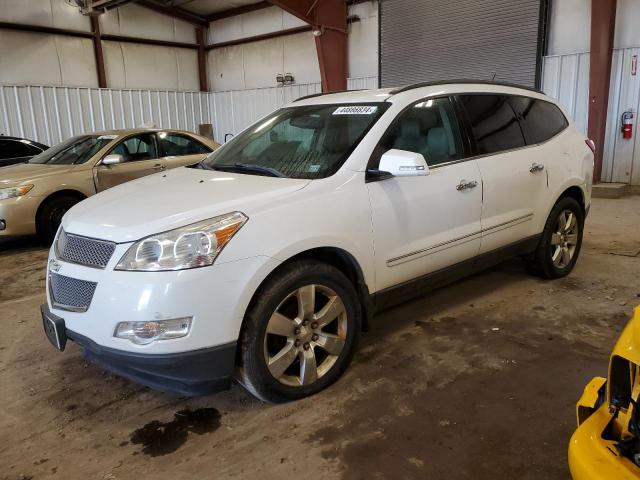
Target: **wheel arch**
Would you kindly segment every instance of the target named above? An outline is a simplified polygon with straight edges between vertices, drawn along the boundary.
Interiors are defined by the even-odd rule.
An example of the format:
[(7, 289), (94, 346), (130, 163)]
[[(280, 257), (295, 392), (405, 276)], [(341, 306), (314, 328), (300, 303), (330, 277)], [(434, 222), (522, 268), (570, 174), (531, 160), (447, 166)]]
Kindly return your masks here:
[(56, 198), (68, 196), (76, 198), (80, 201), (86, 199), (88, 196), (76, 189), (68, 189), (59, 190), (51, 193), (44, 197), (40, 203), (36, 211), (35, 217), (36, 229), (39, 229), (40, 218), (43, 209), (47, 204), (49, 202)]
[(554, 204), (562, 198), (566, 197), (570, 197), (575, 199), (583, 209), (583, 211), (586, 211), (586, 197), (584, 192), (581, 187), (577, 185), (574, 185), (567, 188), (559, 195), (558, 199)]
[(373, 307), (368, 286), (366, 282), (362, 268), (354, 256), (344, 249), (337, 247), (324, 246), (322, 247), (316, 247), (301, 251), (291, 256), (282, 262), (264, 277), (254, 292), (247, 306), (247, 311), (252, 307), (264, 284), (271, 278), (276, 275), (286, 266), (293, 262), (300, 260), (313, 260), (331, 265), (344, 273), (354, 286), (358, 295), (358, 299), (361, 305), (363, 313), (362, 330), (367, 331), (369, 327), (369, 321), (373, 313)]

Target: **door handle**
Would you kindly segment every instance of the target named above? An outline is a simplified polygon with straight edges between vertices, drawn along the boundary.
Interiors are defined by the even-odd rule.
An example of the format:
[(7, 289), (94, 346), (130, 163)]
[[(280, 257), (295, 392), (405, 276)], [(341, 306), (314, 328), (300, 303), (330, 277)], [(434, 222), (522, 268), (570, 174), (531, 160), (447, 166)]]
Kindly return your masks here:
[(475, 188), (478, 184), (478, 182), (474, 180), (470, 181), (464, 180), (464, 179), (460, 181), (460, 182), (456, 187), (456, 191), (461, 191)]
[(155, 165), (154, 165), (153, 169), (157, 171), (164, 171), (166, 168), (167, 167), (161, 164), (157, 164)]
[(535, 163), (535, 161), (531, 166), (529, 170), (531, 173), (535, 173), (544, 170), (544, 164)]

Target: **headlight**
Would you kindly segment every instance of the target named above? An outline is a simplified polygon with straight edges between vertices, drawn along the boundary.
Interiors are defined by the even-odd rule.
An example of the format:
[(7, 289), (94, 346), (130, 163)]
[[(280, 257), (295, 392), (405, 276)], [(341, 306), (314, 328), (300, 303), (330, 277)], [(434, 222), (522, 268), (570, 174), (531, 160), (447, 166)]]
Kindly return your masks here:
[(128, 339), (132, 342), (139, 345), (145, 345), (158, 340), (165, 340), (178, 338), (186, 336), (190, 330), (192, 321), (191, 317), (180, 318), (167, 320), (124, 322), (118, 323), (114, 332), (114, 337)]
[(27, 185), (23, 186), (6, 188), (0, 188), (0, 200), (17, 197), (22, 196), (29, 192), (33, 187), (33, 185)]
[(144, 238), (138, 241), (131, 246), (116, 266), (116, 270), (137, 271), (159, 271), (188, 269), (211, 265), (217, 256), (223, 248), (248, 219), (245, 215), (239, 212), (234, 212), (173, 230)]

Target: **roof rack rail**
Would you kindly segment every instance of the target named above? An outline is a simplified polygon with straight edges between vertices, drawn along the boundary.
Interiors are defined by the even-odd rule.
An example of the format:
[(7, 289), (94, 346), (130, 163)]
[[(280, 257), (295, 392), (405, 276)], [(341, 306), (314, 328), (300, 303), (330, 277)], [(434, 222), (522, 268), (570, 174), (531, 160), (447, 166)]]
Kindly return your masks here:
[(352, 90), (345, 90), (329, 92), (325, 92), (312, 94), (300, 97), (292, 101), (295, 102), (316, 97), (333, 94), (340, 93), (351, 92), (367, 90), (368, 89), (354, 89)]
[(410, 90), (423, 87), (454, 84), (482, 84), (518, 88), (544, 94), (540, 89), (530, 87), (513, 83), (488, 80), (458, 79), (460, 80), (447, 80), (417, 83), (400, 87), (390, 91), (390, 95), (398, 94)]

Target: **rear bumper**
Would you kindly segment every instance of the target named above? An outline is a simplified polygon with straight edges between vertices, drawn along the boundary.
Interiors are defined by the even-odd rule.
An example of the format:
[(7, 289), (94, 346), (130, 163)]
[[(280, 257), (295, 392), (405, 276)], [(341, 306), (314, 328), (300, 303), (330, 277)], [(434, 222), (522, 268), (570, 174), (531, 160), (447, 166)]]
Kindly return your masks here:
[(234, 370), (236, 350), (236, 342), (209, 348), (179, 353), (159, 354), (146, 354), (124, 351), (100, 346), (88, 338), (67, 329), (66, 336), (80, 346), (87, 360), (131, 381), (147, 386), (153, 389), (187, 396), (204, 395), (229, 388)]
[(570, 441), (568, 456), (570, 470), (573, 480), (637, 480), (640, 476), (640, 469), (629, 460), (621, 456), (618, 452), (613, 441), (603, 439), (602, 435), (611, 419), (606, 401), (602, 406), (583, 422), (574, 433)]

